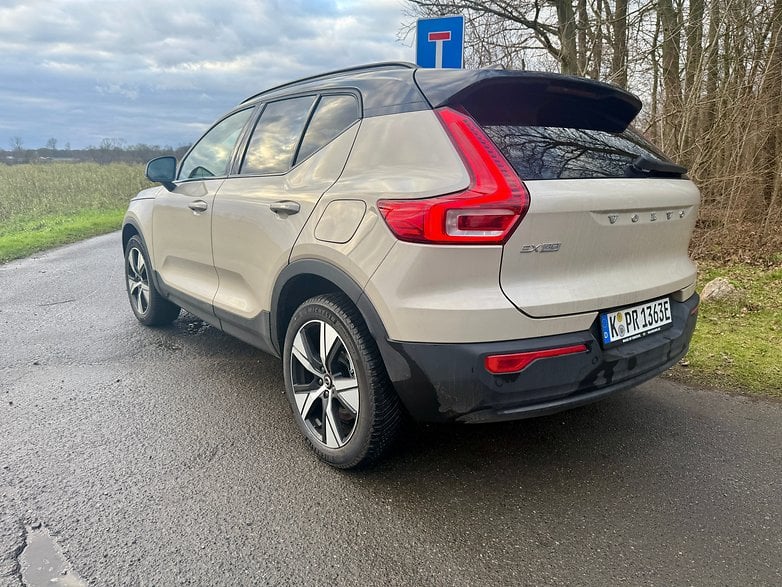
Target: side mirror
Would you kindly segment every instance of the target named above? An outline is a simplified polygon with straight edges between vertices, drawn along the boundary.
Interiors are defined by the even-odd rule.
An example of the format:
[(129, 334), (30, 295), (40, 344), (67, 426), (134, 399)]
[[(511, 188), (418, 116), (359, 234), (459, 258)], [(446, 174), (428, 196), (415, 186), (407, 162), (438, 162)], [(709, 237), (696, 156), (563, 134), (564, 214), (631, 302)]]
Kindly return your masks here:
[(169, 156), (164, 156), (150, 160), (147, 164), (145, 172), (145, 176), (152, 182), (161, 183), (167, 190), (172, 191), (175, 187), (173, 182), (176, 177), (176, 161), (175, 157)]

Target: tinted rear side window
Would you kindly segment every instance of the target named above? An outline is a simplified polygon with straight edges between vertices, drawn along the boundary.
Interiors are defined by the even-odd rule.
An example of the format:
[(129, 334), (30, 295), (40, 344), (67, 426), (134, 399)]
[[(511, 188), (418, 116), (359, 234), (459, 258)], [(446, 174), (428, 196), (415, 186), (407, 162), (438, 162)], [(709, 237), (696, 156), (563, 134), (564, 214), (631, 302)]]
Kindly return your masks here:
[(321, 98), (311, 121), (306, 131), (295, 164), (305, 159), (335, 138), (355, 122), (359, 118), (358, 101), (353, 95), (328, 95)]
[(311, 108), (316, 96), (306, 96), (269, 103), (264, 109), (251, 137), (240, 172), (242, 174), (267, 174), (284, 173), (290, 168), (296, 149)]
[(482, 127), (503, 153), (522, 179), (572, 179), (629, 177), (628, 168), (640, 154), (666, 160), (656, 149), (630, 128), (621, 133), (593, 130), (547, 126), (501, 125), (487, 125)]

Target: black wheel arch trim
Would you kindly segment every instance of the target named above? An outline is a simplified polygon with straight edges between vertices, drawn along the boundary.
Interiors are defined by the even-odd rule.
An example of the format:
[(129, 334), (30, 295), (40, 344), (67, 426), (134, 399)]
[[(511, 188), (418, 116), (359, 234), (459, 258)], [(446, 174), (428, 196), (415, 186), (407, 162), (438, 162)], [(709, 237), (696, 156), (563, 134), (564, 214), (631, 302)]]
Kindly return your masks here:
[[(132, 219), (128, 219), (123, 223), (122, 230), (122, 239), (123, 257), (124, 259), (126, 246), (125, 231), (128, 226), (131, 226), (135, 231), (135, 235), (141, 242), (146, 252), (152, 270), (150, 273), (151, 278), (155, 287), (166, 298), (170, 297), (162, 290), (164, 290), (152, 263), (150, 249), (138, 224)], [(132, 236), (127, 239), (129, 241)]]
[(142, 242), (147, 249), (146, 242), (138, 225), (132, 218), (124, 221), (123, 224), (121, 234), (123, 250), (124, 255), (126, 245), (125, 232), (128, 227), (129, 226), (133, 228), (136, 234)]
[(410, 363), (407, 357), (396, 348), (389, 339), (387, 331), (377, 311), (361, 286), (357, 284), (353, 278), (337, 267), (325, 261), (313, 259), (303, 259), (292, 262), (279, 274), (273, 290), (270, 325), (273, 343), (281, 357), (283, 351), (279, 347), (279, 317), (280, 297), (286, 284), (298, 275), (315, 275), (330, 282), (347, 295), (357, 308), (377, 346), (387, 375), (400, 400), (408, 412), (437, 409), (434, 405), (435, 395), (423, 393), (416, 386), (403, 385), (412, 379), (424, 382), (425, 380), (415, 376), (412, 371), (419, 372), (418, 366)]
[(376, 310), (364, 293), (363, 289), (355, 280), (342, 270), (329, 262), (317, 259), (300, 259), (290, 263), (281, 271), (277, 278), (272, 292), (270, 326), (273, 344), (281, 357), (282, 353), (279, 342), (280, 324), (280, 307), (281, 295), (285, 287), (293, 278), (304, 275), (314, 275), (330, 282), (343, 292), (356, 305), (370, 332), (379, 345), (387, 340), (386, 330)]

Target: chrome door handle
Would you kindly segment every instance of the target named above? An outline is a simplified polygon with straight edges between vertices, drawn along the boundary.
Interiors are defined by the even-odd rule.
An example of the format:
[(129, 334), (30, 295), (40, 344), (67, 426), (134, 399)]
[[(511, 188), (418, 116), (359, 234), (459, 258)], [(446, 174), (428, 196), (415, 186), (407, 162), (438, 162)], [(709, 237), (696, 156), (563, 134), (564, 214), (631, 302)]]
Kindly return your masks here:
[(201, 200), (196, 200), (189, 203), (188, 207), (196, 213), (205, 211), (208, 209), (208, 205), (205, 201)]
[(279, 201), (271, 204), (270, 208), (274, 213), (284, 215), (286, 216), (298, 213), (300, 210), (300, 206), (297, 202), (291, 201)]

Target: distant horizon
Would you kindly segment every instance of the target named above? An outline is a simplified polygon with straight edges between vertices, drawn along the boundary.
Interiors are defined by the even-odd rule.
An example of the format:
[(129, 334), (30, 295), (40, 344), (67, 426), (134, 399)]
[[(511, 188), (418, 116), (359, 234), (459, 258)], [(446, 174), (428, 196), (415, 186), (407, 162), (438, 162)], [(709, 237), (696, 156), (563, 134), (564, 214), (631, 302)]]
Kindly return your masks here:
[[(77, 147), (68, 144), (62, 145), (58, 143), (54, 148), (46, 145), (40, 146), (22, 145), (21, 152), (45, 151), (49, 150), (63, 153), (96, 150), (123, 150), (127, 151), (139, 149), (166, 150), (176, 151), (182, 149), (189, 148), (198, 136), (193, 141), (176, 145), (164, 144), (132, 143), (134, 144), (123, 143), (108, 147), (100, 144)], [(0, 153), (7, 154), (12, 154), (18, 151), (16, 148), (0, 146)]]
[(280, 7), (277, 3), (242, 0), (232, 3), (230, 12), (224, 6), (201, 0), (188, 3), (188, 13), (175, 12), (163, 0), (147, 0), (139, 5), (91, 0), (63, 0), (46, 6), (13, 0), (0, 7), (0, 50), (6, 58), (0, 62), (0, 150), (14, 151), (14, 137), (20, 137), (25, 150), (45, 149), (49, 139), (56, 139), (59, 149), (69, 144), (72, 151), (97, 146), (104, 140), (123, 140), (127, 145), (143, 144), (175, 147), (193, 143), (214, 120), (249, 96), (270, 87), (319, 72), (378, 61), (413, 60), (413, 48), (401, 44), (396, 36), (406, 18), (400, 0), (378, 0), (368, 4), (357, 0), (291, 0)]

